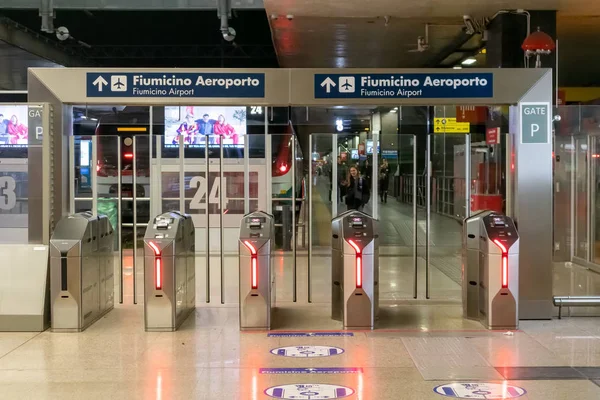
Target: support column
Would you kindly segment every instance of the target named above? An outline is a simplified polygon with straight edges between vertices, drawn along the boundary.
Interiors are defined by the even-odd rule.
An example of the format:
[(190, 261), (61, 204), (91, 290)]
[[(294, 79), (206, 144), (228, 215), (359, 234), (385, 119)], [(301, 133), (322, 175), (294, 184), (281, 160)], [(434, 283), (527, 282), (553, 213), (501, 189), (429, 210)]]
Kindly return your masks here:
[(548, 72), (530, 89), (517, 105), (511, 107), (511, 133), (515, 146), (514, 191), (513, 212), (519, 233), (519, 319), (551, 319), (553, 310), (552, 300), (553, 290), (552, 258), (553, 248), (553, 200), (552, 139), (552, 96), (550, 89), (552, 82), (552, 75)]

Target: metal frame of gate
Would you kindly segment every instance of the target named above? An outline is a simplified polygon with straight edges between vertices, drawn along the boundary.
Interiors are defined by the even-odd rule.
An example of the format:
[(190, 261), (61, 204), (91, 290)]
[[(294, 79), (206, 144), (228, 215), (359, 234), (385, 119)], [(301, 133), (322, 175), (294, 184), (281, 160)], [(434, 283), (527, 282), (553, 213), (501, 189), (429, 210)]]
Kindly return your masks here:
[[(263, 75), (264, 97), (240, 98), (213, 97), (185, 99), (187, 105), (234, 105), (238, 104), (262, 106), (359, 106), (369, 105), (384, 106), (457, 105), (511, 105), (511, 133), (517, 139), (513, 143), (515, 156), (514, 189), (510, 195), (514, 203), (511, 210), (519, 224), (522, 245), (520, 256), (520, 287), (525, 289), (520, 299), (519, 316), (526, 319), (550, 318), (552, 314), (552, 277), (551, 273), (552, 249), (552, 196), (552, 141), (535, 143), (523, 143), (522, 105), (535, 103), (545, 106), (551, 114), (553, 80), (551, 71), (546, 69), (494, 69), (444, 70), (443, 74), (459, 77), (464, 74), (487, 73), (493, 77), (493, 95), (488, 98), (315, 98), (316, 78), (322, 74), (340, 75), (371, 74), (400, 75), (407, 74), (439, 74), (441, 70), (429, 69), (276, 69), (254, 70), (191, 69), (176, 71), (192, 73), (250, 73)], [(49, 103), (55, 111), (49, 129), (57, 134), (54, 138), (56, 167), (53, 172), (55, 185), (52, 192), (52, 211), (43, 217), (49, 220), (51, 213), (59, 217), (66, 209), (69, 190), (67, 157), (69, 129), (63, 129), (71, 121), (70, 104), (178, 105), (182, 103), (182, 98), (106, 97), (87, 97), (87, 73), (132, 73), (157, 72), (151, 69), (94, 69), (72, 68), (56, 69), (46, 68), (28, 69), (28, 93), (30, 102)], [(547, 124), (551, 136), (551, 115), (547, 115)], [(540, 223), (546, 224), (540, 230)]]

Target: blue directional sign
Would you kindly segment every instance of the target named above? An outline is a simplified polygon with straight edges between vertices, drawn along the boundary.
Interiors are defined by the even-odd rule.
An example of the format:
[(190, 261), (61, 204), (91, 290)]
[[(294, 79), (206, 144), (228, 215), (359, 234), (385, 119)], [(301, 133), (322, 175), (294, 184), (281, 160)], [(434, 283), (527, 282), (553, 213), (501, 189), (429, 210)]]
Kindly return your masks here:
[(415, 73), (413, 74), (314, 74), (314, 97), (318, 99), (337, 98), (357, 99), (398, 98), (408, 99), (413, 98), (493, 98), (493, 73), (435, 73), (429, 74)]
[(86, 79), (87, 97), (117, 97), (152, 98), (156, 97), (205, 98), (265, 98), (265, 73), (174, 73), (170, 72), (160, 73), (152, 73), (88, 72)]

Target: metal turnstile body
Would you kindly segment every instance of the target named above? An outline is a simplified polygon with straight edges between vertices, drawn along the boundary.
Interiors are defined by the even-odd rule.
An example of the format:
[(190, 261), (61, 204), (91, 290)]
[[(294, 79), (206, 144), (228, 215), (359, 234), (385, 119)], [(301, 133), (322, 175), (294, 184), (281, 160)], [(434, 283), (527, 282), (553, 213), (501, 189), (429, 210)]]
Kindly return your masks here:
[(190, 215), (173, 211), (158, 215), (147, 229), (144, 240), (144, 296), (145, 330), (150, 332), (175, 331), (195, 309), (195, 267), (194, 263), (195, 241), (195, 232), (193, 222)]
[(262, 330), (271, 328), (271, 319), (272, 310), (275, 306), (275, 277), (271, 257), (272, 242), (274, 237), (273, 217), (266, 213), (260, 211), (244, 215), (241, 223), (239, 241), (239, 317), (241, 330)]
[(372, 329), (378, 316), (379, 304), (379, 288), (378, 284), (379, 274), (379, 244), (377, 224), (376, 220), (364, 213), (357, 211), (348, 211), (332, 220), (332, 318), (342, 321), (345, 329)]
[(485, 326), (491, 329), (516, 329), (518, 325), (518, 309), (519, 237), (516, 228), (512, 219), (501, 214), (490, 211), (482, 211), (464, 220), (463, 229), (463, 267), (462, 276), (463, 314), (465, 318), (479, 320)]
[(500, 214), (491, 213), (481, 218), (482, 226), (481, 230), (482, 236), (480, 242), (480, 268), (479, 277), (480, 283), (479, 296), (480, 320), (483, 325), (491, 329), (516, 329), (518, 325), (519, 277), (519, 236), (514, 223), (511, 218)]
[(462, 271), (462, 294), (463, 316), (465, 318), (479, 320), (479, 287), (480, 253), (481, 231), (483, 226), (481, 219), (486, 216), (492, 213), (492, 211), (480, 211), (465, 219), (463, 225)]
[(102, 215), (95, 218), (89, 211), (66, 217), (60, 220), (55, 229), (50, 242), (51, 276), (51, 323), (53, 331), (78, 332), (83, 330), (114, 307), (114, 278), (113, 229), (107, 217)]

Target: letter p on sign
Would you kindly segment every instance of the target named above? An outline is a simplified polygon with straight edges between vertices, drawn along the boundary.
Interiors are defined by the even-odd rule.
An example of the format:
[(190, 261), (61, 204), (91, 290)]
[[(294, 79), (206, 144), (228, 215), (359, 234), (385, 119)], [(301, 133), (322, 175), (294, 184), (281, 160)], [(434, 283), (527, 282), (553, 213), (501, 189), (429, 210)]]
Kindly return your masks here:
[(534, 135), (539, 132), (540, 128), (539, 124), (532, 123), (531, 126), (531, 136), (532, 138), (536, 136)]

